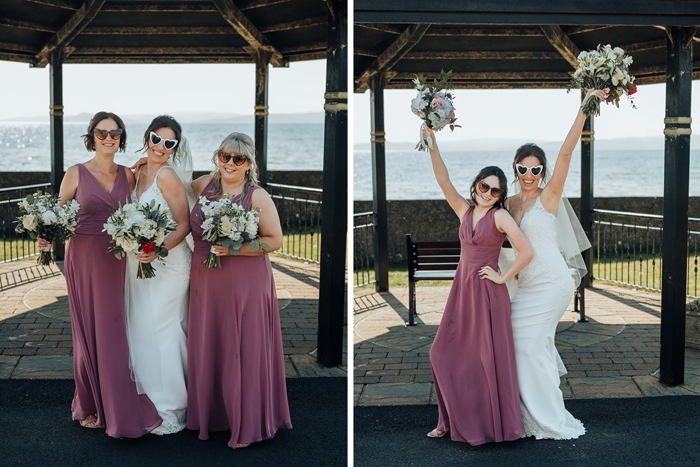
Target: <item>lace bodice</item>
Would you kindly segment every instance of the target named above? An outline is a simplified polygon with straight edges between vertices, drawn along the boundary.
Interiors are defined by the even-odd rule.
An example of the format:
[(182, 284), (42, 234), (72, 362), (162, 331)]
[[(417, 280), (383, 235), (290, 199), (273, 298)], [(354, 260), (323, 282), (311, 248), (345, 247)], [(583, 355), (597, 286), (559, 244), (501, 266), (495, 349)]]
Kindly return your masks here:
[[(164, 258), (159, 258), (155, 261), (159, 263), (165, 264), (174, 269), (185, 272), (189, 278), (191, 264), (192, 250), (184, 239), (175, 247), (168, 251), (168, 256)], [(157, 204), (169, 209), (170, 208), (163, 194), (158, 187), (157, 180), (160, 171), (166, 168), (171, 169), (168, 165), (158, 170), (152, 183), (141, 195), (137, 200), (141, 203), (150, 203), (153, 199)], [(138, 179), (132, 194), (137, 197)]]
[(519, 287), (532, 283), (544, 281), (553, 283), (559, 286), (564, 290), (568, 290), (572, 285), (572, 279), (566, 263), (559, 250), (557, 240), (557, 217), (545, 209), (538, 197), (532, 208), (523, 216), (520, 227), (530, 244), (535, 257), (520, 271), (518, 282)]

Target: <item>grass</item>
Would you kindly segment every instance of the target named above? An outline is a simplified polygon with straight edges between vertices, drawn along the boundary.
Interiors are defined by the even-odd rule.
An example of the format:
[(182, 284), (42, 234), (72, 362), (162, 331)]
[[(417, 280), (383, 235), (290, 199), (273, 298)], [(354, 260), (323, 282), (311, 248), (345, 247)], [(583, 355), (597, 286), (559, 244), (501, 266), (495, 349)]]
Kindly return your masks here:
[[(408, 287), (408, 274), (406, 266), (396, 265), (389, 265), (389, 288), (404, 288)], [(432, 287), (450, 285), (453, 281), (418, 281), (415, 286), (422, 287)], [(370, 283), (359, 287), (355, 287), (354, 290), (359, 291), (370, 289), (374, 289), (375, 283)], [(375, 276), (374, 270), (370, 270), (369, 273), (370, 280), (374, 280)], [(357, 276), (354, 272), (353, 277), (353, 285), (357, 284)], [(367, 276), (367, 272), (365, 269), (365, 279)]]
[(4, 239), (0, 239), (0, 262), (17, 259), (28, 255), (35, 256), (39, 255), (38, 248), (36, 245), (36, 241), (30, 239), (16, 238), (8, 238)]
[(320, 261), (320, 240), (321, 242), (320, 234), (302, 233), (301, 234), (297, 233), (291, 234), (285, 233), (283, 239), (282, 246), (276, 253), (282, 253), (293, 256), (312, 259), (316, 261)]

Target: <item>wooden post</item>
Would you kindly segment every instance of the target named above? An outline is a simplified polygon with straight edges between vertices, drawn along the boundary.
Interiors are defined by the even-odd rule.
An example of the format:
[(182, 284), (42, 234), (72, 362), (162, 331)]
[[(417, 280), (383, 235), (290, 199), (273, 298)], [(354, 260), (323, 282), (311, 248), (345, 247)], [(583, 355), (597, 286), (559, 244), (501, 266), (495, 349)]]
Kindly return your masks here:
[(692, 73), (692, 40), (696, 28), (680, 27), (667, 27), (666, 98), (665, 129), (664, 207), (663, 212), (661, 332), (660, 365), (660, 382), (672, 386), (684, 383), (685, 334), (685, 294), (686, 280), (689, 176)]
[[(594, 207), (594, 116), (591, 116), (585, 121), (581, 136), (581, 196), (580, 211), (582, 227), (592, 245), (593, 244), (592, 229), (593, 222), (592, 215), (592, 211)], [(584, 251), (582, 254), (588, 272), (582, 280), (578, 290), (579, 311), (580, 315), (579, 322), (584, 322), (588, 321), (585, 315), (585, 288), (592, 285), (592, 257), (592, 248)], [(587, 93), (582, 89), (581, 94), (582, 102)]]
[[(51, 188), (52, 194), (57, 194), (60, 190), (60, 186), (64, 176), (64, 151), (63, 118), (63, 84), (62, 67), (65, 56), (62, 48), (57, 48), (49, 54), (50, 103), (49, 110), (50, 118), (51, 162)], [(54, 248), (54, 255), (56, 260), (63, 260), (65, 253), (65, 245), (56, 241)]]
[(376, 291), (385, 291), (389, 290), (388, 271), (388, 232), (387, 209), (386, 182), (385, 134), (384, 119), (384, 102), (383, 95), (386, 78), (382, 72), (369, 78), (371, 125), (371, 145), (372, 167), (373, 195), (374, 231), (374, 256), (376, 287)]
[(268, 181), (267, 158), (268, 108), (268, 98), (269, 64), (272, 57), (272, 53), (264, 50), (256, 50), (256, 56), (255, 103), (255, 123), (254, 127), (255, 137), (256, 161), (258, 168), (260, 186), (266, 186)]
[(346, 309), (346, 274), (345, 269), (347, 245), (347, 161), (347, 109), (347, 0), (327, 1), (330, 11), (329, 16), (327, 50), (327, 71), (325, 101), (324, 151), (320, 279), (317, 352), (317, 362), (328, 366), (342, 364), (343, 337)]

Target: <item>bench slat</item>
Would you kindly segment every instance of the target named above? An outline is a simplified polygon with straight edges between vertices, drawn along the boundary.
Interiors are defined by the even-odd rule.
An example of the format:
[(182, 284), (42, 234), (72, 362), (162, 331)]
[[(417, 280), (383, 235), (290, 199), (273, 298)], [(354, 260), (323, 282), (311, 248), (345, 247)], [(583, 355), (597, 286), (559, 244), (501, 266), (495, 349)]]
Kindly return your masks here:
[(456, 271), (447, 272), (445, 271), (419, 271), (414, 273), (414, 281), (423, 280), (454, 280), (455, 275)]
[(435, 271), (440, 270), (456, 270), (459, 263), (437, 263), (417, 264), (414, 270), (422, 271), (431, 270)]
[(414, 259), (414, 264), (433, 263), (458, 262), (461, 256), (449, 255), (445, 255), (443, 256), (419, 256)]

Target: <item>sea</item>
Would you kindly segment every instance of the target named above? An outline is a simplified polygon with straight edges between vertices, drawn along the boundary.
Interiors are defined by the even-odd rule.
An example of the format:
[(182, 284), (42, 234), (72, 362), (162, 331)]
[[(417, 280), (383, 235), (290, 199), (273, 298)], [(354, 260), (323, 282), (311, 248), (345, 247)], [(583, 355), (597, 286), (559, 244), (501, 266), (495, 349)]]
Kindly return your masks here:
[[(594, 150), (594, 197), (640, 197), (663, 196), (664, 174), (664, 150)], [(443, 199), (443, 194), (435, 179), (429, 154), (417, 151), (386, 149), (386, 161), (387, 199), (393, 200), (412, 199)], [(508, 189), (512, 190), (515, 177), (512, 167), (514, 151), (444, 151), (442, 155), (453, 184), (462, 196), (468, 196), (472, 180), (483, 167), (493, 165), (502, 167), (509, 182)], [(369, 150), (355, 149), (353, 161), (354, 168), (353, 183), (355, 200), (372, 200), (371, 154)], [(565, 194), (573, 198), (580, 197), (581, 181), (581, 164), (580, 151), (578, 147), (573, 156), (565, 187)], [(690, 158), (689, 187), (689, 196), (700, 196), (700, 150), (692, 150)], [(556, 150), (553, 155), (548, 151), (548, 163), (556, 163)]]
[[(273, 170), (323, 170), (323, 161), (324, 125), (320, 123), (275, 123), (268, 126), (268, 169)], [(22, 123), (0, 122), (0, 171), (50, 171), (50, 131), (48, 123)], [(214, 166), (211, 160), (213, 154), (225, 137), (233, 131), (245, 133), (254, 138), (254, 125), (243, 123), (230, 124), (222, 123), (183, 123), (183, 133), (188, 139), (192, 153), (195, 170), (212, 170)], [(86, 131), (87, 123), (64, 123), (64, 163), (66, 167), (89, 160), (93, 155), (85, 150), (82, 136)], [(127, 124), (127, 151), (117, 153), (114, 160), (119, 164), (130, 166), (145, 154), (137, 151), (143, 146), (143, 136), (148, 124)]]

